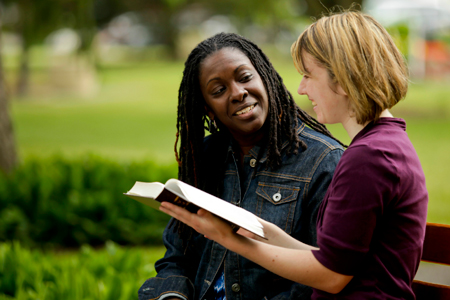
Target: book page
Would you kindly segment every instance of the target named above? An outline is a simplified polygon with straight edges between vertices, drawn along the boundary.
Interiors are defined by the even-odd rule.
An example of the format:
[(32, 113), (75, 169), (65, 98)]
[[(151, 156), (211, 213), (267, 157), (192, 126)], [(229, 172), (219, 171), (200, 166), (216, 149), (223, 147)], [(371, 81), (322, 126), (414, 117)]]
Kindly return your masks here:
[(157, 182), (147, 183), (149, 182), (141, 182), (137, 181), (134, 185), (126, 194), (130, 195), (134, 195), (144, 197), (155, 198), (161, 193), (165, 186), (161, 183)]
[(123, 194), (135, 200), (151, 207), (155, 209), (158, 209), (160, 205), (160, 202), (156, 201), (155, 198), (160, 195), (164, 188), (164, 184), (157, 182), (150, 183), (144, 182), (136, 182), (132, 188), (126, 193)]
[(182, 183), (186, 185), (188, 184), (182, 182), (182, 181), (175, 179), (172, 178), (167, 181), (165, 185), (166, 189), (171, 191), (171, 192), (184, 199), (190, 202), (190, 201), (186, 196), (183, 190), (181, 189), (180, 184), (181, 183)]
[(180, 181), (177, 182), (180, 189), (189, 201), (211, 212), (212, 213), (229, 221), (262, 237), (264, 237), (263, 227), (262, 225), (254, 214), (244, 209), (205, 192)]
[(161, 201), (167, 201), (178, 205), (185, 208), (191, 212), (195, 213), (200, 207), (236, 225), (264, 238), (264, 233), (262, 225), (254, 214), (246, 210), (196, 188), (176, 179), (170, 179), (164, 184), (157, 182), (150, 183), (137, 181), (131, 189), (125, 194), (133, 199), (158, 210)]

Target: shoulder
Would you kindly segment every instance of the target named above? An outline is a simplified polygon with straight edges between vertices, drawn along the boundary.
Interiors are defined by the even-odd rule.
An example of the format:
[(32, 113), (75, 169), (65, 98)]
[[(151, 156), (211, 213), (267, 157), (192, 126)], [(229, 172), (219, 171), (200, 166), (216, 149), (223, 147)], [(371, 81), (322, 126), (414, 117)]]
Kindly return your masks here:
[(303, 176), (310, 178), (319, 171), (333, 172), (337, 165), (341, 157), (344, 152), (344, 148), (335, 140), (308, 127), (300, 121), (297, 129), (297, 133), (300, 139), (306, 144), (307, 148), (303, 150), (300, 146), (296, 155), (285, 155), (286, 159), (282, 161), (290, 167), (294, 166), (295, 172), (305, 174)]
[(386, 142), (381, 143), (377, 140), (363, 140), (358, 141), (357, 143), (351, 144), (342, 156), (338, 168), (338, 173), (345, 174), (349, 177), (352, 173), (354, 178), (359, 178), (359, 181), (366, 177), (370, 181), (377, 177), (382, 178), (388, 178), (395, 181), (398, 179), (398, 173), (399, 153), (395, 148), (388, 146), (386, 148)]
[(306, 143), (308, 149), (316, 151), (320, 149), (331, 151), (343, 152), (344, 148), (335, 140), (327, 136), (308, 127), (304, 123), (300, 123), (297, 131), (300, 139)]
[(370, 124), (359, 133), (356, 136), (344, 154), (343, 159), (350, 159), (356, 163), (363, 161), (365, 164), (369, 164), (381, 166), (394, 165), (404, 160), (406, 160), (410, 153), (416, 153), (404, 129), (405, 124), (403, 120), (387, 118), (386, 119), (380, 120), (374, 124)]

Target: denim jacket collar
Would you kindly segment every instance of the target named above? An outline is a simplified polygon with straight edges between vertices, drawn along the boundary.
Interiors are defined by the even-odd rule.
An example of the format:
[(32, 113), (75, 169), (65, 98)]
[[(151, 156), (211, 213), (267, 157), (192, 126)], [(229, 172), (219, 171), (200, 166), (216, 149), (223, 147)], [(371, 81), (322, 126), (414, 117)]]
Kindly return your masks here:
[[(280, 166), (275, 170), (267, 170), (262, 163), (254, 164), (254, 158), (267, 163), (267, 153), (258, 153), (265, 148), (258, 146), (253, 147), (240, 166), (234, 159), (238, 156), (233, 153), (233, 140), (225, 134), (214, 139), (206, 137), (204, 147), (208, 156), (204, 161), (209, 161), (210, 156), (214, 159), (217, 149), (227, 151), (225, 162), (221, 198), (230, 203), (238, 205), (265, 220), (276, 225), (294, 238), (311, 245), (316, 245), (316, 220), (319, 207), (343, 150), (339, 144), (330, 138), (307, 127), (300, 120), (297, 127), (298, 137), (309, 146), (295, 155), (285, 155), (289, 140), (283, 140)], [(163, 238), (167, 251), (164, 257), (154, 265), (158, 275), (146, 281), (139, 290), (139, 299), (159, 299), (171, 295), (186, 299), (205, 299), (213, 288), (214, 281), (223, 269), (228, 300), (257, 299), (310, 299), (311, 289), (281, 278), (265, 269), (195, 232), (189, 242), (189, 246), (185, 247), (177, 232), (166, 227)]]
[[(261, 148), (261, 147), (258, 143), (249, 151), (249, 155), (250, 155), (257, 160), (259, 152)], [(228, 150), (228, 154), (227, 155), (224, 164), (226, 161), (230, 156), (233, 152), (233, 139), (231, 136), (230, 138)], [(297, 135), (301, 135), (300, 134), (304, 129), (306, 125), (300, 120), (298, 120), (297, 133)], [(264, 163), (267, 159), (268, 151), (267, 147), (266, 147), (259, 161), (260, 163)], [(288, 139), (284, 137), (281, 150), (283, 150), (287, 147), (289, 143)]]

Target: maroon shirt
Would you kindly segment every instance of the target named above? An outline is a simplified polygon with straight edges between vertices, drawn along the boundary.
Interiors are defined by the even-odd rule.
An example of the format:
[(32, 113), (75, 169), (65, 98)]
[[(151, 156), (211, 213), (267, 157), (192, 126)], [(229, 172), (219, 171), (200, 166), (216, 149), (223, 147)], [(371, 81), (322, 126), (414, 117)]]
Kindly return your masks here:
[(312, 299), (415, 299), (411, 286), (420, 261), (425, 232), (428, 198), (423, 171), (417, 155), (405, 131), (406, 127), (404, 120), (393, 118), (382, 118), (378, 121), (369, 124), (357, 134), (348, 148), (344, 153), (337, 167), (333, 178), (319, 212), (317, 227), (317, 234), (319, 250), (312, 253), (320, 263), (337, 273), (355, 276), (339, 294), (334, 295), (315, 289)]

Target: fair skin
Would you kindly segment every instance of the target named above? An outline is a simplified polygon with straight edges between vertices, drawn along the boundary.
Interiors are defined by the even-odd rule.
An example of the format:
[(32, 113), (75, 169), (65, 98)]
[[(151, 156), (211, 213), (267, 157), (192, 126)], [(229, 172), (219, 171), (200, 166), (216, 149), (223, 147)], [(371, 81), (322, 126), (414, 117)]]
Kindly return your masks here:
[[(164, 201), (159, 209), (188, 225), (208, 238), (215, 241), (230, 250), (258, 264), (272, 272), (290, 280), (316, 288), (334, 294), (339, 293), (354, 277), (337, 273), (323, 266), (311, 252), (317, 248), (305, 244), (291, 237), (275, 225), (260, 219), (267, 240), (262, 239), (240, 228), (236, 235), (233, 231), (230, 224), (206, 211), (201, 209), (195, 214)], [(310, 54), (302, 53), (308, 75), (304, 76), (298, 90), (299, 95), (307, 95), (313, 105), (319, 121), (327, 123), (342, 123), (342, 124), (352, 140), (366, 124), (358, 124), (350, 109), (348, 96), (340, 85), (331, 80), (326, 69), (316, 62)], [(381, 117), (392, 117), (388, 110), (382, 112)]]
[[(312, 103), (314, 111), (316, 112), (318, 121), (324, 124), (332, 124), (341, 123), (351, 139), (368, 124), (359, 124), (350, 109), (350, 105), (348, 97), (344, 90), (339, 83), (333, 81), (330, 77), (327, 70), (316, 61), (309, 53), (303, 52), (302, 56), (306, 70), (309, 73), (304, 75), (298, 89), (298, 94), (307, 96)], [(380, 117), (392, 117), (389, 111), (387, 109), (381, 113)]]

